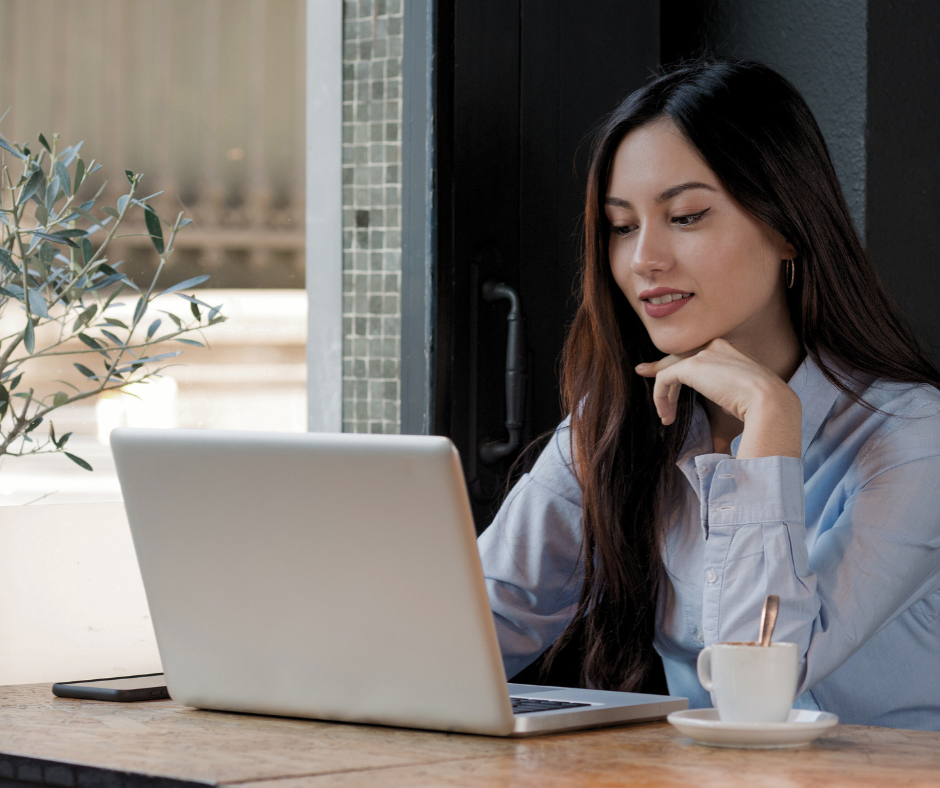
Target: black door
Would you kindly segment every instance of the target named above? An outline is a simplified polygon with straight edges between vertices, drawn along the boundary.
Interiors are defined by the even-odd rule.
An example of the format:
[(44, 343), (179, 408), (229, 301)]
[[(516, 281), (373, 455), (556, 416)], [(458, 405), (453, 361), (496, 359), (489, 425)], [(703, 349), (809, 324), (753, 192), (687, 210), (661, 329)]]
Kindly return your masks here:
[[(598, 0), (586, 4), (562, 0), (441, 0), (437, 6), (436, 86), (437, 258), (433, 432), (451, 437), (461, 453), (478, 530), (487, 527), (503, 495), (510, 467), (521, 447), (555, 427), (563, 417), (559, 397), (558, 364), (565, 334), (575, 310), (579, 246), (579, 222), (583, 209), (589, 132), (602, 116), (647, 79), (659, 59), (659, 1)], [(525, 343), (511, 363), (516, 402), (508, 406), (510, 421), (522, 422), (520, 429), (507, 430), (507, 341), (512, 293), (494, 285), (506, 285), (518, 297), (524, 317)]]

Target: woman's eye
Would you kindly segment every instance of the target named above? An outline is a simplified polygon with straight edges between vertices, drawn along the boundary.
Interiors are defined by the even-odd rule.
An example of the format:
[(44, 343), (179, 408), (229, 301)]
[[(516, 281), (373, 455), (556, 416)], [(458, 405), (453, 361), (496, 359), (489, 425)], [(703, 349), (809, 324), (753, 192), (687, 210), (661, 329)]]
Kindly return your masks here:
[(636, 225), (632, 225), (614, 226), (612, 224), (611, 229), (612, 233), (622, 237), (628, 236), (631, 233), (636, 229)]
[(693, 225), (702, 219), (708, 212), (710, 208), (696, 213), (673, 217), (672, 222), (681, 227), (688, 227)]

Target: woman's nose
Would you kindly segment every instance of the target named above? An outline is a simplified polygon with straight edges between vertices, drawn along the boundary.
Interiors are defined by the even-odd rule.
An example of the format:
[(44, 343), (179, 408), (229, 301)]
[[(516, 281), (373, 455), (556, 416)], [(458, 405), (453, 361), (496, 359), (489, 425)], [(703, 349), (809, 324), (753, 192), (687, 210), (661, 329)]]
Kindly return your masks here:
[(672, 256), (664, 237), (653, 228), (644, 226), (639, 232), (631, 263), (631, 268), (636, 275), (645, 276), (655, 271), (665, 271), (672, 267)]

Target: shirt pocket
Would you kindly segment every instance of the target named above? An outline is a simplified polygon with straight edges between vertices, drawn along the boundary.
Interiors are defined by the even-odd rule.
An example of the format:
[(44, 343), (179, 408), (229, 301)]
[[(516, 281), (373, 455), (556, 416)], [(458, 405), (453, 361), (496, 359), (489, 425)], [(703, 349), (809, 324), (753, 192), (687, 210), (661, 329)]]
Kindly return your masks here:
[(910, 611), (911, 615), (922, 624), (932, 628), (936, 628), (940, 627), (940, 590), (924, 598), (915, 604), (911, 606)]

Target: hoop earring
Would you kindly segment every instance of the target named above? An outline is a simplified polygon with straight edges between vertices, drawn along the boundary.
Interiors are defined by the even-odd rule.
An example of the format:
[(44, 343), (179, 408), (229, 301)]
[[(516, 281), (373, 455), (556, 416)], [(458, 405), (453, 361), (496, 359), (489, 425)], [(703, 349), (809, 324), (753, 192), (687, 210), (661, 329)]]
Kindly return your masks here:
[(795, 264), (793, 259), (786, 260), (786, 274), (787, 288), (792, 290), (795, 280)]

